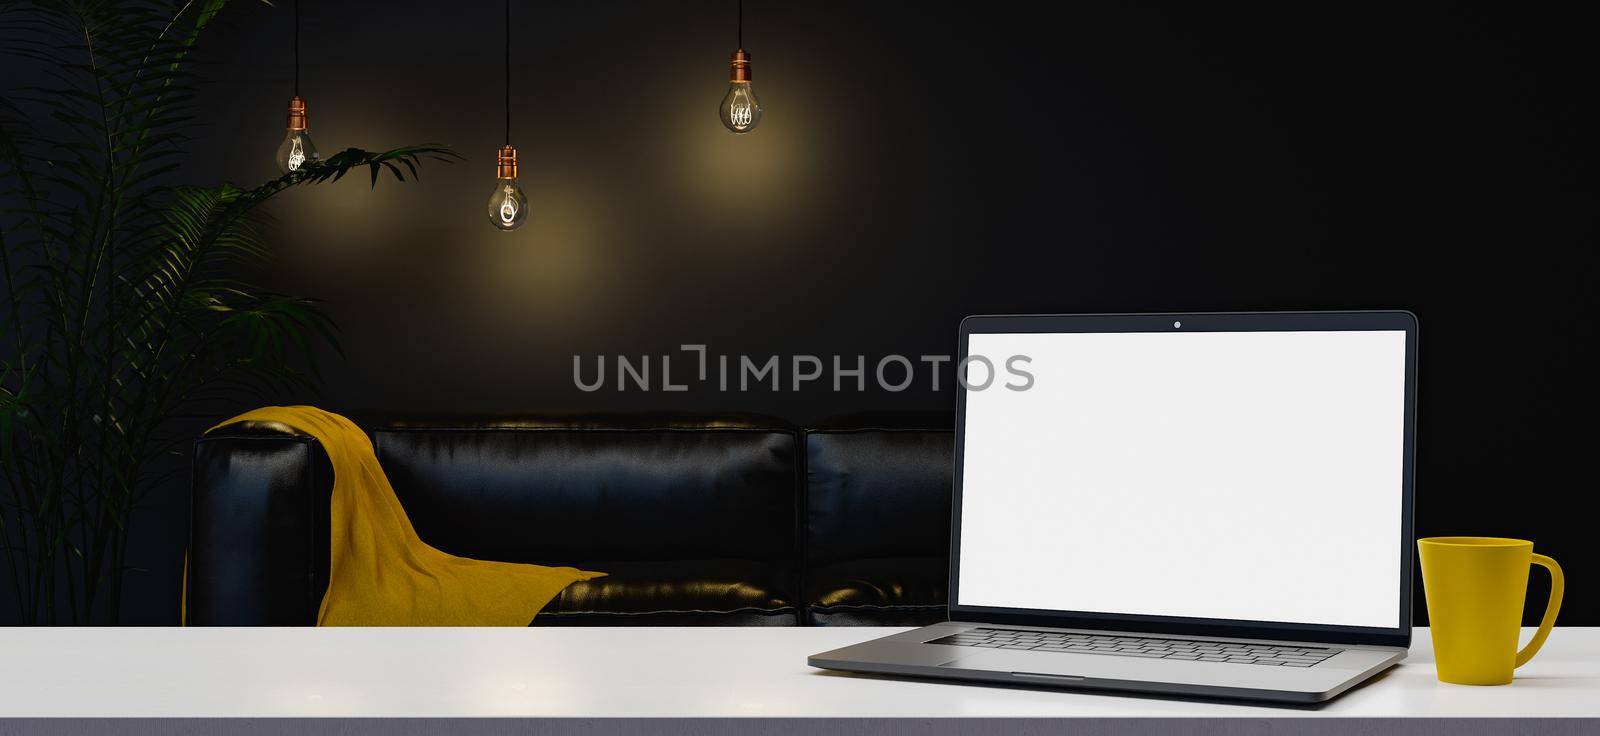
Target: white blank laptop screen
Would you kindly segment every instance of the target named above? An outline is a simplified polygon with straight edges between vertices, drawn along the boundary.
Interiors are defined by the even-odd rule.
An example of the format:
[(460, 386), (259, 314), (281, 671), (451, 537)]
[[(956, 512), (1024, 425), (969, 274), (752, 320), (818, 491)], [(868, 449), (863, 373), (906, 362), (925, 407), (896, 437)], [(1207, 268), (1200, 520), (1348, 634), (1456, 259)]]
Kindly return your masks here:
[[(959, 605), (1392, 628), (1400, 624), (1405, 347), (1404, 331), (1173, 333), (970, 334), (969, 354), (987, 356), (1000, 370), (987, 390), (966, 392), (958, 591)], [(1032, 358), (1016, 365), (1034, 375), (1032, 388), (1016, 392), (1004, 385), (1025, 383), (1003, 368), (1014, 354)], [(972, 384), (983, 383), (982, 363), (973, 366)]]

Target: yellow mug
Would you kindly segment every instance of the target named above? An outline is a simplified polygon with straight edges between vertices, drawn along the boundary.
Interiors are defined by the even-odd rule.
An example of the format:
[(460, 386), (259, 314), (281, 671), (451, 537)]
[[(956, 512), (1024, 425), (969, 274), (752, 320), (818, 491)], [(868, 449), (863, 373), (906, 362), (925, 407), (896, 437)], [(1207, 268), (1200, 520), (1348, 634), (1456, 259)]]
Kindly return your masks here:
[[(1417, 540), (1438, 677), (1443, 682), (1472, 685), (1497, 685), (1512, 682), (1514, 670), (1529, 661), (1546, 641), (1558, 613), (1564, 590), (1564, 575), (1554, 559), (1534, 553), (1531, 541), (1486, 537), (1436, 537)], [(1552, 577), (1549, 600), (1541, 624), (1527, 646), (1517, 650), (1530, 564), (1546, 567)]]

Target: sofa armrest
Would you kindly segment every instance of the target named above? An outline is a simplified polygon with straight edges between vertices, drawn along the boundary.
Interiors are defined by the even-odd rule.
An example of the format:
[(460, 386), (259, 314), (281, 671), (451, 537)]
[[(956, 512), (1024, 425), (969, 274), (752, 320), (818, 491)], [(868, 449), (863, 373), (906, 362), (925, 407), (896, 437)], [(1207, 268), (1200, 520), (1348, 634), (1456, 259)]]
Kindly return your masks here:
[(329, 523), (332, 469), (324, 449), (311, 438), (274, 428), (236, 427), (209, 434), (196, 442), (193, 466), (190, 537), (186, 586), (187, 622), (191, 625), (313, 625), (328, 581)]

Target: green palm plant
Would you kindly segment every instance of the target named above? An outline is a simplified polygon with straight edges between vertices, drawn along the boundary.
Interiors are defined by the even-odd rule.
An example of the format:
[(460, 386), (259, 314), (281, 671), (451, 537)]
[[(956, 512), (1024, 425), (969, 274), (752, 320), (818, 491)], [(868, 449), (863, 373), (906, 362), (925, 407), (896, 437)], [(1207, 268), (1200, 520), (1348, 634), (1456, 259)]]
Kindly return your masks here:
[(185, 450), (193, 428), (179, 419), (203, 401), (306, 385), (313, 379), (305, 357), (310, 341), (336, 342), (332, 320), (311, 300), (264, 291), (239, 276), (269, 255), (260, 230), (260, 207), (288, 188), (332, 181), (366, 166), (374, 186), (384, 170), (403, 182), (424, 159), (457, 159), (446, 147), (427, 145), (377, 152), (349, 149), (257, 186), (178, 186), (171, 182), (181, 163), (196, 81), (187, 64), (201, 34), (227, 0), (4, 0), (0, 5), (5, 50), (45, 81), (5, 91), (0, 100), (0, 270), (5, 296), (0, 311), (0, 546), (18, 623), (116, 623), (121, 612), (132, 510), (175, 472), (167, 459)]

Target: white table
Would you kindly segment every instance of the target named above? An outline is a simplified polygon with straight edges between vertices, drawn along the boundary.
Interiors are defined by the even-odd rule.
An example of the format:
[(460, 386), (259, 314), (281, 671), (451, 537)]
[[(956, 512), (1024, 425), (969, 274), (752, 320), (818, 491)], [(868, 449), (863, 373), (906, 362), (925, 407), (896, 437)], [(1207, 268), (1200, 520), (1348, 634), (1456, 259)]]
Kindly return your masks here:
[[(94, 725), (141, 729), (140, 723), (83, 720), (104, 717), (180, 718), (319, 717), (332, 719), (516, 717), (593, 733), (743, 732), (753, 724), (728, 718), (776, 719), (760, 727), (762, 733), (848, 733), (917, 733), (970, 732), (975, 723), (947, 719), (1002, 718), (1013, 731), (1061, 733), (1062, 726), (1033, 719), (1077, 719), (1073, 733), (1116, 733), (1133, 723), (1138, 732), (1231, 733), (1287, 723), (1296, 733), (1378, 732), (1388, 723), (1408, 732), (1471, 733), (1477, 728), (1514, 727), (1519, 732), (1600, 733), (1600, 628), (1559, 628), (1512, 686), (1458, 687), (1436, 682), (1427, 629), (1418, 629), (1410, 659), (1381, 678), (1322, 707), (1305, 708), (879, 679), (819, 671), (805, 665), (805, 656), (899, 630), (871, 628), (139, 629), (0, 628), (0, 718), (67, 717), (29, 725), (78, 732)], [(146, 722), (150, 733), (210, 732), (216, 721)], [(439, 723), (368, 721), (380, 733), (437, 732)], [(298, 722), (295, 732), (321, 724), (341, 733), (364, 733), (360, 720)], [(452, 723), (454, 732), (503, 733), (509, 721)], [(282, 722), (230, 721), (232, 726), (279, 734)], [(821, 727), (816, 718), (846, 719)]]

